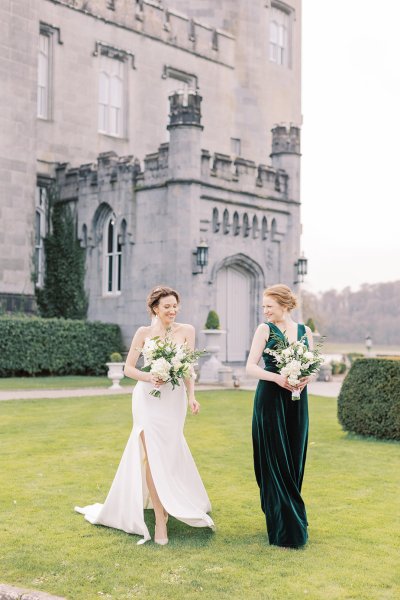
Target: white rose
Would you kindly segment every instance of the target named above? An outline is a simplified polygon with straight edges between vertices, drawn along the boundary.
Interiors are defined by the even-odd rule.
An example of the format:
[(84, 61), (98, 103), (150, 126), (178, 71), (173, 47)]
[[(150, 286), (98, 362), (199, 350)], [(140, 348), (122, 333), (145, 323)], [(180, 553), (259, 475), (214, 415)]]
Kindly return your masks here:
[(169, 377), (169, 373), (171, 368), (171, 364), (167, 360), (163, 358), (159, 358), (152, 363), (151, 368), (151, 373), (155, 375), (162, 380), (167, 381)]
[(312, 360), (314, 357), (313, 353), (310, 351), (306, 351), (304, 355), (307, 360)]

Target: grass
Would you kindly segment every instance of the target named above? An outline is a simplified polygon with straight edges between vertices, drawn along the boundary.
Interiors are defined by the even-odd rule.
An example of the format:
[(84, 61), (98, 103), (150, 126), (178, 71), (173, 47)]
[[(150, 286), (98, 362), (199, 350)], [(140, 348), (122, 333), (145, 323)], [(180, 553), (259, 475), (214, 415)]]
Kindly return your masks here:
[[(92, 387), (109, 387), (112, 382), (105, 376), (39, 376), (37, 377), (20, 377), (0, 378), (0, 391), (30, 390), (43, 389), (72, 389)], [(124, 377), (119, 384), (133, 387), (134, 381), (130, 378)]]
[[(201, 529), (193, 529), (173, 519), (169, 523), (170, 545), (159, 548), (151, 542), (143, 546), (136, 546), (137, 537), (104, 527), (93, 527), (72, 511), (74, 505), (102, 501), (107, 493), (131, 428), (131, 406), (127, 396), (72, 398), (67, 400), (13, 401), (0, 403), (1, 437), (0, 471), (3, 477), (0, 493), (2, 542), (0, 548), (0, 573), (3, 582), (47, 591), (75, 600), (144, 598), (150, 600), (204, 599), (295, 600), (302, 598), (313, 600), (390, 600), (395, 598), (396, 563), (399, 555), (399, 540), (395, 536), (395, 516), (398, 505), (398, 468), (399, 448), (397, 444), (347, 436), (337, 425), (335, 399), (310, 398), (311, 422), (309, 453), (303, 490), (310, 524), (310, 541), (303, 550), (286, 550), (269, 546), (253, 473), (250, 428), (253, 393), (241, 391), (199, 392), (202, 411), (198, 417), (187, 417), (186, 435), (213, 504), (213, 516), (218, 528), (216, 533)], [(150, 512), (146, 517), (152, 530), (152, 516)]]

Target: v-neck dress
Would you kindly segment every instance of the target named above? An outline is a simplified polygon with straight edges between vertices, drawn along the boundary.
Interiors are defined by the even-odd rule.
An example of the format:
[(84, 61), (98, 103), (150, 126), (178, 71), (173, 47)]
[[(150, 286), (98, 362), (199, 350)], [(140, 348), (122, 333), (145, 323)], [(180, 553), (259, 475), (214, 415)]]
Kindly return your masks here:
[[(301, 494), (301, 490), (306, 459), (308, 432), (308, 399), (306, 386), (302, 391), (300, 400), (291, 400), (291, 392), (270, 381), (260, 380), (255, 393), (252, 428), (255, 477), (260, 489), (261, 507), (265, 515), (269, 541), (273, 545), (296, 548), (304, 545), (307, 540), (307, 519), (305, 506)], [(266, 371), (279, 373), (274, 357), (264, 352), (263, 357)], [(282, 332), (275, 324), (268, 322), (271, 332), (283, 337)], [(275, 349), (276, 342), (270, 335), (265, 348)], [(298, 324), (298, 340), (306, 333), (304, 325)]]

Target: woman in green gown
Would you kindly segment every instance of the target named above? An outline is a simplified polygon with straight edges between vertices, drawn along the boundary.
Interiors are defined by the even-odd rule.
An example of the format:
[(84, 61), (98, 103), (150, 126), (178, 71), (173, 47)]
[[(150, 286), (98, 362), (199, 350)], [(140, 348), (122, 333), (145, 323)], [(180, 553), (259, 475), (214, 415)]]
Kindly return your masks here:
[[(303, 378), (299, 387), (301, 391), (300, 400), (292, 400), (293, 388), (284, 376), (280, 375), (274, 358), (264, 352), (267, 347), (272, 349), (276, 346), (275, 336), (286, 336), (290, 343), (299, 340), (306, 333), (308, 346), (312, 350), (312, 335), (309, 328), (295, 322), (289, 313), (297, 306), (296, 298), (290, 288), (282, 284), (278, 284), (265, 289), (263, 299), (263, 311), (267, 323), (260, 324), (255, 332), (247, 364), (247, 374), (260, 380), (255, 395), (252, 429), (255, 476), (260, 490), (261, 506), (266, 518), (269, 543), (278, 546), (296, 548), (303, 546), (307, 540), (307, 521), (305, 505), (301, 496), (301, 489), (305, 465), (308, 433), (308, 403), (306, 386), (310, 378)], [(258, 366), (262, 356), (266, 368)]]

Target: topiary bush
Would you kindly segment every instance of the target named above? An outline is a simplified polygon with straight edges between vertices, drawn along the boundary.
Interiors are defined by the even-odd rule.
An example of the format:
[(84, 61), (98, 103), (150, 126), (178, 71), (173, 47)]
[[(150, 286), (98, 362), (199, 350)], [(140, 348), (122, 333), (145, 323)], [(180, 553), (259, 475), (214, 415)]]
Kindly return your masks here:
[(220, 327), (220, 323), (218, 314), (213, 310), (210, 310), (208, 314), (207, 319), (205, 325), (205, 329), (219, 329)]
[(39, 375), (55, 375), (84, 374), (99, 375), (108, 372), (105, 363), (109, 361), (110, 349), (123, 351), (123, 343), (119, 325), (68, 319), (46, 319), (38, 317), (18, 317), (0, 316), (0, 376)]
[(377, 438), (392, 440), (400, 440), (400, 361), (374, 358), (360, 358), (353, 363), (349, 372), (343, 383), (338, 399), (338, 419), (343, 428), (347, 431), (367, 436), (373, 436)]

